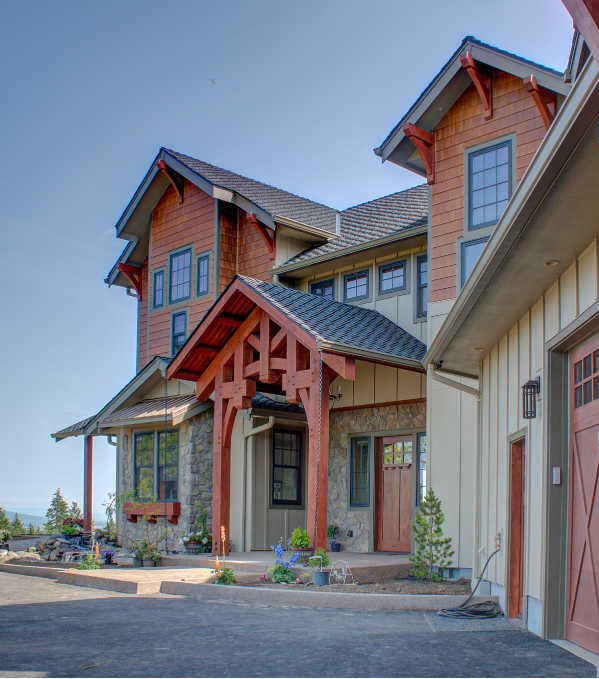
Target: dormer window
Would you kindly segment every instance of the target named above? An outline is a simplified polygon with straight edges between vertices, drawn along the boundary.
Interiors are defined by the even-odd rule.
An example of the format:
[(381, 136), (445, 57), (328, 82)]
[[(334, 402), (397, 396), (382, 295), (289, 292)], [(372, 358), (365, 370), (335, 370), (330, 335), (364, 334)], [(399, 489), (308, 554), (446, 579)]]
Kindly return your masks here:
[(171, 255), (170, 260), (170, 303), (173, 303), (184, 300), (189, 299), (191, 295), (191, 249), (189, 248)]
[(478, 229), (494, 225), (498, 222), (504, 212), (512, 192), (511, 181), (511, 141), (504, 142), (469, 154), (469, 230)]

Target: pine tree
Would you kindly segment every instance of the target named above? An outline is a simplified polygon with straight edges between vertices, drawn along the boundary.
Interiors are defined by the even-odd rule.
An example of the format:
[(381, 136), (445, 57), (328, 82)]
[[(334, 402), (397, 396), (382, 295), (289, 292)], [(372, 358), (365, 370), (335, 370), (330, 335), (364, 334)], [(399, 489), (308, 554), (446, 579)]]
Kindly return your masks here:
[(36, 529), (34, 525), (30, 522), (27, 530), (27, 534), (31, 535), (35, 535), (36, 533)]
[(11, 521), (7, 516), (4, 508), (0, 507), (0, 530), (11, 531)]
[(69, 511), (69, 515), (74, 518), (83, 518), (83, 515), (81, 510), (77, 502), (73, 501), (71, 504)]
[(452, 563), (450, 558), (455, 553), (451, 548), (451, 538), (443, 536), (443, 532), (441, 527), (445, 520), (444, 514), (441, 510), (441, 502), (430, 488), (422, 501), (415, 519), (416, 523), (412, 525), (416, 547), (414, 556), (410, 556), (410, 561), (415, 564), (410, 573), (421, 580), (436, 581), (443, 581), (442, 571)]
[(17, 512), (11, 524), (11, 528), (10, 529), (13, 536), (18, 535), (22, 535), (26, 533), (26, 529), (19, 516)]
[(63, 525), (64, 519), (68, 517), (69, 513), (69, 507), (62, 495), (60, 486), (54, 494), (49, 508), (46, 513), (47, 522), (44, 527), (47, 532), (51, 533), (59, 531)]

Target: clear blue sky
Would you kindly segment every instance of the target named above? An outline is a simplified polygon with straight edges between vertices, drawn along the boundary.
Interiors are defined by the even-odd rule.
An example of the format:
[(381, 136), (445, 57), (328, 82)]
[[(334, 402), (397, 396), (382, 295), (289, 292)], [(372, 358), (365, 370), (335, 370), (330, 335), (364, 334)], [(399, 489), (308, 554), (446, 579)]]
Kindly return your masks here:
[[(563, 71), (566, 65), (573, 25), (560, 0), (503, 0), (497, 3), (469, 0), (405, 2), (401, 0), (211, 1), (23, 1), (2, 0), (0, 31), (0, 67), (2, 162), (0, 168), (1, 389), (0, 394), (0, 507), (43, 514), (56, 487), (61, 486), (67, 500), (82, 502), (82, 438), (53, 443), (50, 433), (98, 411), (135, 373), (136, 302), (121, 289), (108, 289), (102, 281), (125, 244), (115, 238), (114, 225), (162, 145), (341, 209), (421, 182), (419, 178), (390, 164), (382, 165), (372, 152), (467, 35)], [(114, 448), (95, 438), (94, 514), (103, 514), (101, 502), (115, 485)]]

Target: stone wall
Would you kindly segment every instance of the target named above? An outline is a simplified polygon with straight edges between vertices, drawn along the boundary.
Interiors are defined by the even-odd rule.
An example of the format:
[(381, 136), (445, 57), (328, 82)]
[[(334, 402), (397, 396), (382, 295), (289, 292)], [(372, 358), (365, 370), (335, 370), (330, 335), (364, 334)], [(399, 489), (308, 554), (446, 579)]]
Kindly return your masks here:
[[(370, 498), (370, 508), (356, 509), (349, 509), (349, 468), (348, 464), (349, 442), (352, 434), (379, 432), (390, 430), (422, 428), (426, 426), (426, 404), (422, 402), (392, 406), (335, 412), (330, 411), (328, 523), (336, 523), (341, 529), (339, 540), (347, 551), (356, 552), (368, 552), (373, 522), (374, 497)], [(347, 537), (347, 529), (353, 530), (353, 537)], [(374, 450), (370, 462), (372, 475)]]
[[(200, 505), (208, 511), (208, 525), (211, 526), (212, 504), (213, 411), (210, 410), (182, 423), (179, 427), (179, 500), (181, 504), (181, 514), (177, 525), (166, 523), (169, 533), (167, 537), (169, 550), (174, 549), (182, 551), (181, 537), (192, 530), (198, 509)], [(119, 493), (130, 491), (134, 485), (134, 448), (132, 430), (126, 428), (121, 445), (122, 483)], [(141, 516), (136, 523), (131, 523), (123, 516), (123, 535), (129, 539), (121, 540), (124, 546), (128, 546), (131, 539), (138, 541), (146, 537), (146, 529), (148, 526), (152, 540), (164, 530), (164, 520), (159, 516), (157, 524), (148, 524)], [(160, 543), (160, 548), (164, 549), (164, 543)]]

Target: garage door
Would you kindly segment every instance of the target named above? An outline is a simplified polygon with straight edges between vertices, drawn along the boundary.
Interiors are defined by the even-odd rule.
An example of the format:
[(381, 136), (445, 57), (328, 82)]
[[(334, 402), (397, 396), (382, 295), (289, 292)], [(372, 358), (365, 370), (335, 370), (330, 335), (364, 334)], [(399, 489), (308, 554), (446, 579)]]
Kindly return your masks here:
[(599, 464), (599, 337), (594, 339), (570, 355), (571, 415), (569, 498), (568, 588), (567, 597), (566, 638), (574, 643), (599, 654), (599, 492), (598, 486)]

